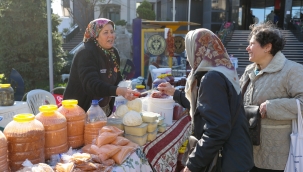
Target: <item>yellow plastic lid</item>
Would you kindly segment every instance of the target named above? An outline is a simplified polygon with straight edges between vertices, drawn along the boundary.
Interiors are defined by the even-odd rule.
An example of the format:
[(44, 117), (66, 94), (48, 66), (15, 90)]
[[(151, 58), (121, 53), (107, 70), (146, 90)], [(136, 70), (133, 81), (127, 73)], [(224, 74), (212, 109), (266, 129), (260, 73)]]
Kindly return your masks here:
[(186, 149), (186, 147), (183, 147), (183, 146), (179, 148), (178, 152), (181, 153), (185, 153)]
[(3, 88), (8, 88), (12, 85), (10, 84), (0, 84), (0, 87)]
[(74, 106), (78, 104), (78, 100), (74, 99), (70, 99), (66, 100), (63, 100), (62, 103), (63, 106)]
[(136, 85), (136, 88), (139, 89), (144, 89), (146, 87), (143, 85)]
[(17, 122), (29, 122), (35, 119), (35, 116), (33, 114), (25, 113), (24, 114), (20, 114), (14, 115), (13, 120)]
[(58, 109), (57, 105), (43, 105), (39, 107), (39, 111), (41, 112), (48, 113), (52, 113)]
[(157, 78), (162, 79), (166, 76), (163, 76), (163, 74), (159, 74), (161, 75), (157, 76)]

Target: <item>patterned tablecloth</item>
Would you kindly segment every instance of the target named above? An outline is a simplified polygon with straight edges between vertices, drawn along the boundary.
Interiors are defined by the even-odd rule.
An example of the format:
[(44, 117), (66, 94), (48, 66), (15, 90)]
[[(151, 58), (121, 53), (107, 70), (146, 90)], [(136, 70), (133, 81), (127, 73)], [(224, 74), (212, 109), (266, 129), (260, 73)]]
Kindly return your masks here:
[(159, 172), (174, 172), (177, 164), (178, 150), (181, 146), (184, 141), (188, 138), (191, 133), (191, 122), (190, 116), (187, 115), (176, 121), (164, 132), (159, 134), (155, 140), (148, 143), (141, 148), (139, 148), (133, 153), (128, 158), (122, 165), (117, 165), (113, 168), (112, 172), (153, 172), (153, 170)]
[(157, 137), (154, 141), (150, 142), (143, 147), (143, 151), (150, 164), (156, 172), (174, 172), (177, 164), (178, 150), (181, 146), (184, 141), (190, 136), (192, 130), (191, 127), (191, 120), (190, 116), (187, 115), (173, 123), (173, 125), (169, 127), (166, 131), (157, 136)]

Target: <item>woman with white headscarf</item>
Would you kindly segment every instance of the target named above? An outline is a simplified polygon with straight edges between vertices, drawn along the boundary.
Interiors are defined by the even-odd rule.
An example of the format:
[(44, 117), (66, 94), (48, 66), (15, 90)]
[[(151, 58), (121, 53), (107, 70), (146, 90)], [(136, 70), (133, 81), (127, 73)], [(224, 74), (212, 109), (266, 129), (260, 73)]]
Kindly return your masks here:
[[(159, 84), (158, 89), (163, 92), (170, 95), (174, 95), (174, 100), (185, 107), (189, 104), (193, 125), (193, 136), (198, 139), (198, 143), (193, 151), (190, 155), (184, 171), (203, 171), (207, 165), (211, 163), (217, 152), (221, 149), (222, 158), (221, 165), (222, 171), (249, 171), (253, 166), (252, 144), (250, 138), (248, 130), (248, 122), (245, 116), (237, 73), (234, 67), (231, 63), (225, 48), (218, 37), (212, 31), (205, 29), (197, 29), (187, 33), (185, 40), (185, 45), (187, 53), (187, 59), (192, 69), (187, 79), (185, 93), (177, 92), (169, 83)], [(184, 94), (187, 99), (184, 99)]]

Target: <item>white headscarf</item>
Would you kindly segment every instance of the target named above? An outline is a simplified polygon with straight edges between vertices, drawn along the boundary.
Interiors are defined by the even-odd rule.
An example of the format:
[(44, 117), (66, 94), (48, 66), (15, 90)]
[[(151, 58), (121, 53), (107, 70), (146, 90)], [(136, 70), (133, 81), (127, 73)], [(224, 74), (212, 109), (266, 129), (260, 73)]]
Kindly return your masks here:
[(229, 56), (224, 46), (218, 37), (211, 31), (207, 29), (202, 28), (194, 30), (188, 32), (185, 38), (185, 46), (187, 54), (187, 59), (192, 69), (188, 76), (185, 88), (185, 94), (186, 98), (190, 101), (190, 107), (191, 105), (190, 114), (193, 119), (194, 112), (196, 108), (197, 98), (197, 85), (196, 80), (194, 75), (199, 71), (216, 71), (220, 72), (226, 76), (228, 80), (232, 83), (237, 93), (240, 94), (240, 90), (239, 79), (236, 71), (230, 60)]

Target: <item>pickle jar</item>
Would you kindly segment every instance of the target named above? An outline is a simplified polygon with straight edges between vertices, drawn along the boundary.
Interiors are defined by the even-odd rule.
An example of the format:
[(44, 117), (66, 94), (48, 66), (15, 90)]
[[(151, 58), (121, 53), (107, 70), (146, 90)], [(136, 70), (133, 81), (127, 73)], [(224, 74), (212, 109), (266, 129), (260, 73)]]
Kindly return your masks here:
[(0, 84), (0, 106), (12, 106), (14, 103), (14, 91), (10, 84)]

